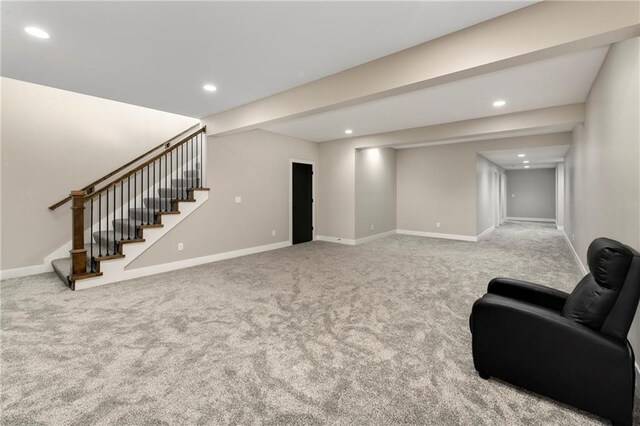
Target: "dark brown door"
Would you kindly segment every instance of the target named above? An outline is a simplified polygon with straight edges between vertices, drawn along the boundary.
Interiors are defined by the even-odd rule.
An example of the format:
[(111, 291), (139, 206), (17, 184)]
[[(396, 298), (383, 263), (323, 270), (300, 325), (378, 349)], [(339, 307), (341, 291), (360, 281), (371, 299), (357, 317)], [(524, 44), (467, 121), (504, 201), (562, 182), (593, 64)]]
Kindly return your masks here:
[(313, 174), (312, 165), (299, 163), (293, 163), (292, 174), (292, 243), (296, 244), (311, 241), (313, 237), (313, 219), (312, 178)]

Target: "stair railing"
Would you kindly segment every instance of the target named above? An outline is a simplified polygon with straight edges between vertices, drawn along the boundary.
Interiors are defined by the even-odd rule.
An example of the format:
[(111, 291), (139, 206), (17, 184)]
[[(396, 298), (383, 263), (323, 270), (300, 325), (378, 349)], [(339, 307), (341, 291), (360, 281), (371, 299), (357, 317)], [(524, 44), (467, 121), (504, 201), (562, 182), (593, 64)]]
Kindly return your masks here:
[[(156, 146), (132, 160), (84, 187), (80, 190), (89, 193), (94, 191), (97, 185), (125, 170), (146, 157), (162, 148), (166, 149), (170, 147), (171, 143), (194, 129), (199, 128), (201, 124), (197, 124), (187, 129), (175, 136), (159, 145)], [(70, 195), (48, 207), (50, 210), (54, 210), (63, 205), (72, 199)]]
[[(204, 169), (206, 150), (206, 127), (202, 127), (170, 146), (165, 142), (165, 149), (127, 172), (103, 185), (100, 189), (71, 191), (68, 199), (72, 200), (72, 240), (70, 281), (85, 275), (97, 275), (96, 260), (104, 260), (123, 257), (122, 246), (127, 243), (144, 241), (140, 236), (140, 229), (160, 226), (157, 219), (163, 214), (177, 214), (177, 200), (193, 200), (193, 190), (204, 187)], [(85, 220), (89, 220), (89, 227), (85, 228)], [(142, 157), (127, 164), (132, 165)]]

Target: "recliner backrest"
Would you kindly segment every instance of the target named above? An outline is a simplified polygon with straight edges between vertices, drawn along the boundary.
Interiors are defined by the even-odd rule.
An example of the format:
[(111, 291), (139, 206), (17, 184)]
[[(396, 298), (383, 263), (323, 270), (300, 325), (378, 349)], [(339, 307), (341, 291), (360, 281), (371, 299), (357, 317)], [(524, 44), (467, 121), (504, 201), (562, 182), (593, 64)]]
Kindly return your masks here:
[(590, 244), (587, 254), (587, 259), (590, 271), (579, 283), (568, 298), (563, 308), (562, 315), (596, 330), (621, 339), (625, 338), (636, 310), (640, 296), (640, 259), (637, 252), (620, 242), (606, 238), (598, 238)]

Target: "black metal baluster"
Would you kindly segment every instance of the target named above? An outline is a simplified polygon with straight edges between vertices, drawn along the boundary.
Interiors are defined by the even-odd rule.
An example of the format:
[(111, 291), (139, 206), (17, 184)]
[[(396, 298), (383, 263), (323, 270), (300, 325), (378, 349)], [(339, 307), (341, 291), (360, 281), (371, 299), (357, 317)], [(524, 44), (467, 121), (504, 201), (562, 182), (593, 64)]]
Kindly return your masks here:
[(138, 214), (137, 209), (137, 172), (135, 172), (133, 176), (134, 176), (134, 211), (133, 209), (134, 214), (134, 226), (136, 226), (136, 230), (137, 229), (137, 225), (135, 225), (137, 223)]
[[(177, 198), (175, 194), (175, 189), (173, 183), (174, 176), (177, 175), (177, 152), (174, 148), (170, 153), (171, 157), (171, 177), (170, 181), (171, 185), (170, 194), (171, 201), (172, 201)], [(173, 203), (172, 205), (172, 210), (173, 208)]]
[[(164, 177), (165, 189), (167, 185), (167, 181), (168, 161), (168, 155), (166, 154), (162, 157), (164, 157), (165, 163), (165, 173)], [(164, 197), (164, 211), (168, 211), (167, 199), (168, 198)]]
[[(102, 203), (101, 204), (102, 194), (99, 194), (98, 211), (98, 234), (100, 237), (101, 233), (101, 215), (102, 211), (101, 207)], [(96, 239), (96, 241), (99, 245), (99, 255), (101, 258), (102, 254), (102, 247), (100, 243), (99, 244), (100, 239)], [(92, 241), (94, 238), (93, 233), (92, 235)], [(93, 241), (90, 242), (93, 244)]]
[(117, 183), (113, 188), (113, 206), (114, 210), (113, 223), (113, 228), (114, 246), (114, 250), (113, 252), (114, 256), (117, 252), (116, 237), (116, 225), (115, 227), (116, 219), (116, 199)]
[[(109, 230), (109, 189), (107, 189), (106, 194), (106, 232), (107, 240), (106, 244), (107, 250), (107, 256), (109, 256), (109, 246), (110, 246), (108, 242)], [(102, 235), (100, 235), (101, 240), (102, 239)]]
[(161, 157), (157, 160), (158, 164), (158, 171), (157, 180), (155, 188), (154, 197), (158, 197), (158, 212), (162, 212), (163, 210), (163, 202), (161, 198), (160, 191), (161, 186), (162, 182), (162, 157)]
[[(150, 190), (150, 182), (149, 165), (146, 166), (147, 172), (147, 198), (149, 198)], [(147, 224), (148, 224), (152, 223), (150, 221), (149, 212), (150, 210), (148, 204), (146, 207), (146, 212)]]
[(124, 207), (123, 186), (124, 182), (125, 181), (121, 180), (120, 185), (121, 197), (120, 202), (121, 200), (121, 206), (120, 204), (121, 210), (121, 222), (120, 226), (121, 234), (121, 239), (124, 239), (124, 228), (123, 230), (124, 224), (124, 215), (123, 217), (124, 211)]
[[(181, 174), (182, 173), (184, 173), (185, 169), (185, 154), (184, 150), (185, 146), (183, 143), (181, 146), (182, 158)], [(186, 199), (185, 190), (185, 183), (184, 179), (180, 179), (181, 187), (181, 197), (182, 199)]]
[(188, 197), (188, 183), (189, 185), (188, 176), (189, 161), (188, 152), (188, 145), (189, 141), (187, 140), (183, 146), (185, 157), (185, 161), (181, 178), (183, 178), (184, 196), (185, 199), (189, 198)]
[(184, 183), (185, 183), (185, 189), (187, 190), (186, 197), (189, 198), (189, 188), (191, 188), (191, 181), (189, 178), (191, 170), (191, 164), (190, 162), (191, 158), (189, 155), (189, 144), (191, 141), (191, 139), (189, 139), (186, 144), (185, 148), (183, 148), (187, 150), (187, 178)]
[(192, 171), (190, 172), (191, 182), (191, 188), (197, 187), (196, 182), (196, 177), (195, 173), (197, 173), (197, 170), (195, 169), (196, 165), (196, 161), (195, 150), (196, 145), (195, 145), (197, 138), (197, 134), (191, 141), (191, 155)]
[(188, 139), (184, 145), (185, 153), (185, 165), (183, 169), (183, 172), (181, 177), (184, 179), (185, 197), (186, 198), (188, 198), (189, 182), (188, 176), (189, 162), (189, 141)]
[[(127, 190), (128, 195), (127, 200), (128, 198), (128, 202), (127, 204), (128, 208), (130, 207), (131, 195), (130, 178), (130, 174), (127, 178), (127, 186), (128, 192)], [(131, 216), (132, 215), (128, 214), (127, 225), (128, 228), (127, 233), (127, 239), (129, 240), (131, 239), (130, 230), (131, 229), (130, 224), (130, 220)]]
[(202, 173), (203, 167), (203, 142), (204, 136), (202, 132), (199, 135), (199, 148), (200, 152), (199, 157), (199, 182), (198, 186), (200, 187), (204, 187), (203, 180), (203, 171)]
[[(188, 199), (189, 185), (188, 173), (189, 165), (189, 140), (188, 140), (185, 145), (185, 158), (186, 162), (185, 165), (186, 173), (186, 177), (184, 182), (185, 192), (185, 199)], [(183, 173), (183, 178), (185, 175), (185, 173)]]
[(93, 245), (92, 241), (93, 235), (93, 221), (94, 215), (93, 210), (94, 200), (93, 196), (90, 201), (90, 219), (91, 225), (90, 234), (91, 236), (89, 241), (90, 243), (90, 268), (91, 272), (95, 272), (94, 268), (93, 255)]
[(175, 198), (176, 200), (180, 198), (180, 193), (179, 182), (176, 180), (179, 174), (179, 170), (180, 170), (179, 166), (180, 150), (179, 152), (180, 147), (177, 147), (174, 152), (175, 152), (176, 162), (176, 168), (175, 170), (176, 172), (173, 180), (176, 182), (175, 188), (172, 187), (172, 197), (174, 192), (175, 192)]
[[(151, 188), (153, 189), (155, 185), (156, 177), (156, 163), (154, 160), (153, 165), (153, 182)], [(153, 212), (155, 216), (157, 206), (156, 205), (156, 201), (155, 192), (154, 190), (152, 197), (153, 196), (152, 201), (153, 199)]]

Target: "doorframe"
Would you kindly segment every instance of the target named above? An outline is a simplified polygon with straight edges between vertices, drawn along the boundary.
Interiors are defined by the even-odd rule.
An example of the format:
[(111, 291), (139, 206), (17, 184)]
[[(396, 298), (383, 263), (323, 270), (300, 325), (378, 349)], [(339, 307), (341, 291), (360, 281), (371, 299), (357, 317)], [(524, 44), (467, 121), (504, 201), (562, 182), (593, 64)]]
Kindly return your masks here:
[(292, 205), (293, 189), (293, 175), (292, 177), (294, 163), (307, 164), (311, 165), (312, 171), (312, 241), (315, 241), (316, 237), (316, 170), (315, 161), (295, 159), (289, 159), (289, 192), (288, 201), (289, 232), (288, 241), (290, 246), (292, 246), (293, 230)]

